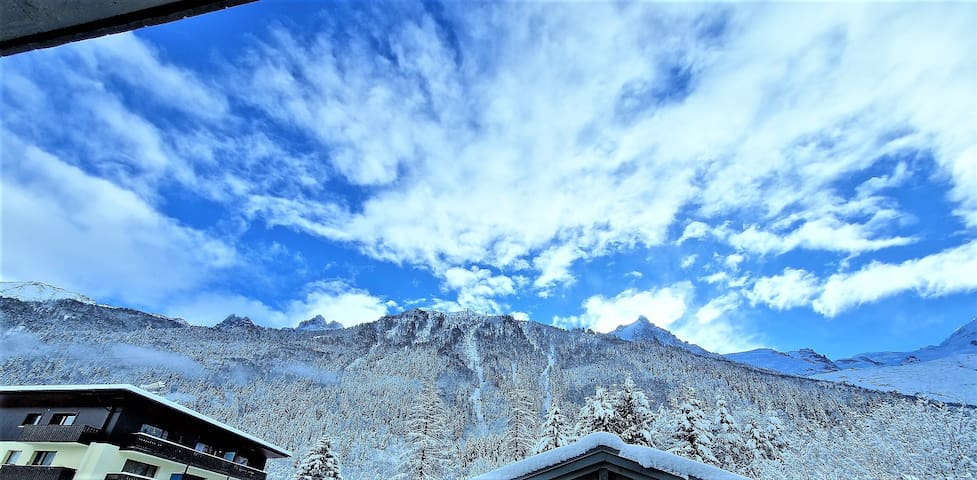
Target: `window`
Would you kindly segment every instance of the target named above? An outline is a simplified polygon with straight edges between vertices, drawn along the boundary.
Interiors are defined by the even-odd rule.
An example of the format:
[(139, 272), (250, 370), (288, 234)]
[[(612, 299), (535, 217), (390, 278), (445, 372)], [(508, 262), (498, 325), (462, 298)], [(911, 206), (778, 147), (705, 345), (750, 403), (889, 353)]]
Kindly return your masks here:
[(170, 475), (170, 480), (206, 480), (205, 478), (194, 475), (183, 473), (175, 473)]
[(201, 442), (197, 442), (194, 447), (194, 450), (205, 453), (211, 454), (215, 453), (214, 452), (213, 448), (209, 445), (205, 443)]
[(3, 464), (16, 464), (21, 455), (22, 451), (18, 450), (12, 450), (7, 453), (4, 459)]
[(29, 465), (42, 466), (48, 466), (52, 465), (56, 452), (54, 451), (36, 451)]
[(236, 453), (237, 452), (231, 451), (228, 451), (223, 453), (223, 458), (228, 461), (233, 461), (235, 457)]
[(29, 413), (25, 418), (22, 425), (37, 425), (40, 423), (42, 414), (40, 413)]
[(162, 439), (166, 439), (168, 435), (168, 432), (158, 427), (151, 425), (147, 424), (143, 424), (140, 430), (141, 433), (145, 433), (152, 436)]
[(50, 424), (63, 425), (73, 425), (75, 421), (77, 414), (60, 413), (52, 416)]
[(158, 470), (157, 466), (136, 461), (127, 459), (123, 467), (122, 472), (128, 473), (144, 477), (154, 478)]
[(236, 455), (233, 461), (238, 464), (246, 466), (249, 464), (248, 458), (240, 455)]

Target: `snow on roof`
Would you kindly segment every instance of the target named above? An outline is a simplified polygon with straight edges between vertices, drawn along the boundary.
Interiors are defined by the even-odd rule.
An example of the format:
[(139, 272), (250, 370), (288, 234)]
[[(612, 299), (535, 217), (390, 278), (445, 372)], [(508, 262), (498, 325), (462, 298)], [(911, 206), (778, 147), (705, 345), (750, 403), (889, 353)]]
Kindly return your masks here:
[(618, 450), (618, 455), (648, 468), (657, 469), (687, 479), (691, 477), (703, 480), (749, 480), (744, 477), (724, 470), (653, 448), (627, 444), (614, 434), (603, 432), (590, 434), (571, 444), (538, 454), (475, 477), (471, 480), (512, 480), (578, 457), (597, 447), (603, 446)]
[(0, 393), (17, 392), (44, 392), (95, 391), (102, 391), (123, 390), (137, 395), (203, 421), (209, 424), (232, 433), (256, 443), (273, 452), (286, 456), (292, 456), (291, 452), (281, 447), (265, 441), (245, 432), (225, 424), (205, 415), (165, 398), (128, 384), (95, 384), (91, 385), (40, 385), (18, 386), (0, 386)]

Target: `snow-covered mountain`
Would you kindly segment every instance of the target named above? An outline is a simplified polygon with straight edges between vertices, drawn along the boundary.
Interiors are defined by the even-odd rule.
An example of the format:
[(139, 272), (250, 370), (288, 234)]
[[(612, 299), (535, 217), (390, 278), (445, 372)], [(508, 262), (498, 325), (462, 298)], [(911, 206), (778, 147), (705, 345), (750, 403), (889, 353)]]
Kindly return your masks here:
[[(650, 434), (655, 445), (668, 448), (680, 420), (676, 407), (692, 394), (711, 412), (723, 397), (730, 412), (744, 425), (776, 415), (784, 422), (782, 460), (755, 460), (739, 471), (755, 478), (892, 478), (911, 475), (921, 478), (960, 478), (970, 468), (959, 460), (977, 457), (977, 450), (966, 441), (957, 441), (942, 454), (926, 448), (968, 431), (975, 421), (962, 409), (943, 409), (918, 403), (913, 398), (836, 383), (762, 371), (721, 358), (699, 355), (660, 341), (623, 341), (611, 336), (576, 330), (569, 331), (511, 317), (413, 310), (347, 328), (308, 332), (259, 327), (245, 317), (231, 316), (213, 327), (193, 326), (181, 321), (124, 308), (100, 306), (69, 299), (39, 302), (0, 297), (0, 384), (79, 383), (124, 383), (159, 386), (161, 395), (233, 425), (238, 425), (301, 455), (324, 434), (332, 438), (347, 480), (394, 478), (407, 451), (409, 421), (426, 386), (433, 385), (442, 408), (455, 471), (444, 480), (467, 478), (513, 461), (512, 411), (528, 397), (538, 416), (556, 404), (573, 425), (596, 386), (618, 386), (630, 377), (645, 393), (656, 417)], [(294, 462), (270, 462), (269, 480), (291, 479)]]
[(328, 321), (321, 315), (317, 315), (307, 320), (305, 320), (299, 323), (295, 330), (300, 331), (321, 331), (339, 329), (343, 328), (343, 325), (339, 322), (334, 320), (332, 321)]
[(814, 375), (811, 378), (847, 383), (873, 389), (898, 392), (917, 395), (939, 401), (977, 405), (977, 354), (957, 354), (929, 360), (895, 365), (883, 365), (871, 368), (848, 369)]
[(809, 349), (783, 353), (768, 348), (724, 355), (731, 360), (791, 375), (808, 376), (819, 379), (851, 383), (862, 387), (922, 396), (942, 401), (977, 404), (977, 319), (973, 319), (958, 329), (939, 345), (925, 347), (909, 352), (869, 352), (833, 361)]
[(694, 344), (681, 340), (669, 331), (655, 325), (644, 316), (640, 316), (635, 322), (617, 327), (611, 334), (624, 340), (632, 341), (655, 342), (664, 345), (678, 347), (699, 355), (710, 356), (716, 356), (716, 354), (710, 352)]
[(253, 330), (259, 329), (263, 328), (258, 326), (248, 317), (242, 317), (235, 314), (231, 314), (212, 328), (223, 330), (238, 330), (242, 329), (247, 330)]
[(824, 355), (818, 353), (811, 349), (802, 349), (784, 353), (770, 348), (762, 348), (738, 353), (728, 354), (724, 356), (731, 360), (792, 375), (806, 376), (839, 370), (838, 366)]
[(977, 354), (977, 317), (958, 329), (946, 339), (938, 345), (925, 347), (909, 352), (874, 352), (858, 354), (850, 358), (840, 359), (836, 363), (843, 368), (870, 368), (880, 366), (894, 366), (934, 360), (950, 357), (961, 354)]
[(43, 302), (66, 299), (74, 300), (82, 303), (95, 304), (94, 300), (78, 293), (70, 292), (59, 287), (40, 282), (32, 281), (26, 282), (0, 282), (0, 297), (14, 298), (23, 301)]

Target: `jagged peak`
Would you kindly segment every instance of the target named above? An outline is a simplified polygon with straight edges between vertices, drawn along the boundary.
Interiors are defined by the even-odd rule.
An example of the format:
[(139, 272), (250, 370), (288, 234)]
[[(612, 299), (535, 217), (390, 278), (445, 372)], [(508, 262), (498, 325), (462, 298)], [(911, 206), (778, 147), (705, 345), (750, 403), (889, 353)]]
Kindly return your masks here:
[(295, 330), (301, 331), (312, 331), (335, 330), (344, 328), (340, 322), (334, 320), (332, 321), (328, 321), (321, 315), (317, 315), (307, 320), (301, 321)]
[(262, 328), (255, 324), (248, 316), (239, 316), (235, 314), (232, 314), (213, 327), (219, 329), (242, 328), (255, 329)]

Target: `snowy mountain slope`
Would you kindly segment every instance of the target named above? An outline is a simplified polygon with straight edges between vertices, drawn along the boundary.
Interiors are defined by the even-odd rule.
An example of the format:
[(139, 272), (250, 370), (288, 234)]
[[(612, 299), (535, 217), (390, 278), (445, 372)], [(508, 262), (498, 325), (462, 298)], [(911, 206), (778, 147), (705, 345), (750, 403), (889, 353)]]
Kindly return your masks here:
[(849, 358), (836, 360), (836, 363), (843, 368), (871, 368), (881, 366), (892, 366), (940, 359), (962, 354), (977, 354), (977, 317), (958, 329), (946, 339), (938, 345), (925, 347), (909, 352), (871, 352), (859, 354)]
[(97, 303), (92, 299), (83, 295), (65, 290), (61, 288), (40, 282), (31, 281), (29, 282), (0, 282), (0, 297), (14, 298), (23, 301), (45, 302), (57, 300), (68, 299), (90, 304)]
[(913, 394), (940, 401), (977, 405), (977, 354), (958, 354), (930, 360), (899, 365), (881, 366), (870, 368), (843, 370), (813, 375), (813, 378), (840, 382), (845, 382), (867, 388)]
[(697, 345), (686, 342), (680, 339), (666, 329), (659, 327), (650, 322), (646, 317), (641, 316), (635, 321), (630, 324), (620, 326), (613, 330), (610, 334), (622, 339), (630, 341), (635, 341), (656, 342), (663, 345), (678, 347), (699, 355), (708, 356), (718, 356), (715, 354), (707, 351)]
[[(653, 342), (627, 342), (610, 336), (562, 329), (503, 316), (413, 310), (349, 328), (322, 331), (312, 335), (300, 331), (259, 327), (243, 317), (232, 317), (216, 327), (195, 326), (128, 309), (103, 307), (70, 300), (32, 303), (0, 297), (0, 384), (77, 383), (125, 383), (160, 386), (160, 394), (301, 454), (325, 433), (333, 438), (346, 480), (393, 478), (407, 450), (408, 419), (426, 385), (435, 385), (443, 405), (457, 471), (444, 480), (474, 476), (510, 462), (511, 419), (514, 403), (528, 395), (539, 410), (547, 397), (574, 422), (586, 396), (594, 395), (596, 386), (614, 386), (629, 377), (645, 392), (656, 415), (654, 441), (667, 447), (674, 421), (673, 407), (691, 391), (710, 407), (723, 396), (738, 420), (745, 423), (775, 413), (787, 424), (785, 461), (760, 462), (752, 478), (891, 478), (904, 473), (920, 476), (956, 461), (920, 451), (918, 444), (899, 444), (907, 431), (918, 437), (945, 435), (957, 418), (931, 408), (922, 416), (911, 398), (834, 383), (772, 373)], [(269, 480), (283, 480), (292, 476), (293, 462), (271, 462)]]
[(918, 395), (941, 401), (977, 404), (977, 371), (974, 367), (974, 361), (977, 357), (977, 318), (958, 329), (939, 345), (929, 346), (910, 352), (871, 352), (833, 361), (809, 349), (785, 353), (770, 349), (761, 349), (725, 355), (730, 360), (791, 375), (807, 376), (824, 380), (843, 382), (877, 390), (898, 392), (909, 395)]
[(784, 353), (772, 349), (764, 348), (749, 351), (723, 355), (728, 359), (762, 368), (792, 375), (806, 376), (839, 370), (838, 366), (826, 357), (810, 349), (804, 349)]

